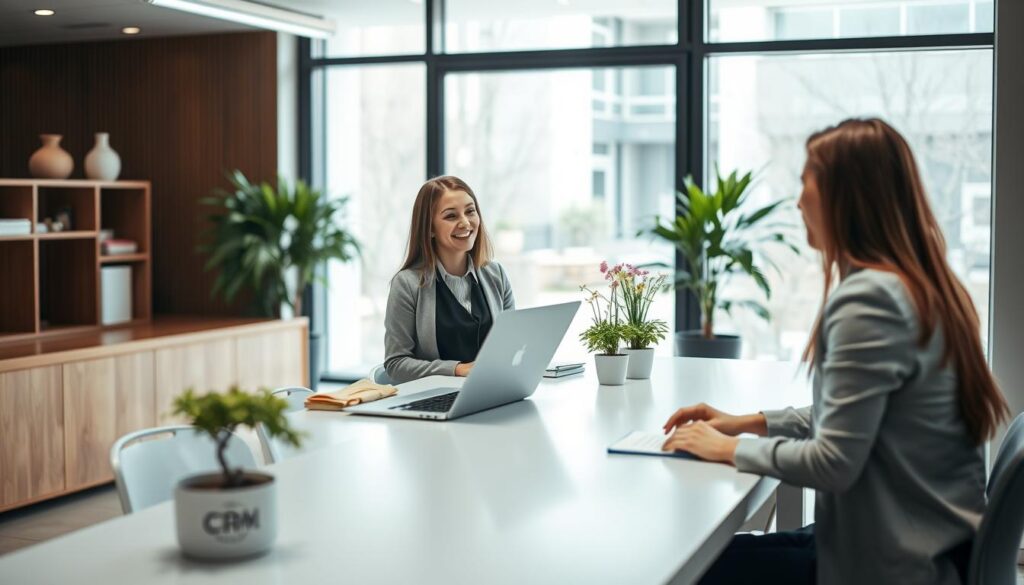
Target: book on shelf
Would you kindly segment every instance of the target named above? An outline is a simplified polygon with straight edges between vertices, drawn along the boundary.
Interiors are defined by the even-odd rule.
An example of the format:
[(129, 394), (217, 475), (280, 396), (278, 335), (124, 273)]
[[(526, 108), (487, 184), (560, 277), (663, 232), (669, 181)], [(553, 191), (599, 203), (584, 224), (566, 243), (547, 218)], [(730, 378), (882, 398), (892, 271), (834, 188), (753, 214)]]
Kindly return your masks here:
[(377, 400), (395, 395), (399, 391), (394, 386), (377, 384), (367, 379), (362, 379), (340, 390), (313, 394), (305, 399), (305, 407), (309, 410), (328, 410), (333, 411), (342, 410), (346, 407)]
[(31, 221), (27, 219), (0, 219), (0, 236), (27, 235), (31, 233)]
[(138, 248), (137, 243), (131, 240), (115, 239), (109, 239), (102, 242), (102, 251), (104, 255), (120, 255), (136, 253)]

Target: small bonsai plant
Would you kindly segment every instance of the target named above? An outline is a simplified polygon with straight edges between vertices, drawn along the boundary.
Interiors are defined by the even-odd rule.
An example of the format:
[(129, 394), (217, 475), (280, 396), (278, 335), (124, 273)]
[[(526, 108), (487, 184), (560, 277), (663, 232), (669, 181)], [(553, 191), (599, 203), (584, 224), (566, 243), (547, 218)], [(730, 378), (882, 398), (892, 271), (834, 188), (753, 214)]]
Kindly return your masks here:
[(607, 280), (612, 280), (618, 283), (621, 290), (621, 306), (625, 319), (623, 330), (623, 338), (631, 350), (646, 349), (664, 339), (668, 331), (668, 323), (659, 319), (648, 319), (648, 313), (655, 294), (665, 287), (665, 274), (652, 275), (649, 271), (640, 269), (630, 264), (619, 264), (609, 269), (604, 261), (601, 265), (601, 270)]
[(358, 241), (339, 224), (347, 199), (331, 199), (300, 180), (291, 185), (279, 177), (276, 186), (266, 183), (252, 184), (241, 171), (235, 170), (228, 177), (234, 191), (216, 190), (213, 197), (203, 199), (202, 203), (215, 209), (208, 217), (212, 225), (206, 237), (212, 241), (200, 245), (199, 250), (209, 254), (206, 270), (220, 269), (211, 294), (221, 294), (230, 303), (242, 289), (249, 289), (259, 312), (267, 316), (278, 316), (283, 306), (290, 306), (296, 315), (301, 314), (301, 301), (304, 289), (316, 276), (316, 269), (329, 258), (347, 262), (359, 252)]
[(301, 435), (290, 427), (287, 418), (283, 415), (288, 403), (264, 389), (256, 393), (247, 393), (234, 386), (225, 393), (210, 392), (204, 395), (197, 395), (191, 387), (173, 401), (173, 414), (185, 416), (192, 425), (212, 438), (217, 444), (217, 457), (223, 476), (223, 486), (228, 488), (241, 487), (244, 483), (244, 469), (232, 468), (225, 458), (225, 451), (234, 431), (240, 426), (247, 426), (254, 429), (259, 424), (263, 424), (269, 437), (276, 437), (298, 448), (301, 443)]
[(674, 245), (685, 261), (677, 269), (675, 285), (692, 291), (699, 303), (702, 321), (702, 334), (705, 339), (714, 339), (714, 315), (717, 308), (730, 312), (733, 307), (740, 306), (750, 309), (765, 320), (770, 318), (768, 309), (752, 298), (738, 301), (721, 299), (719, 292), (724, 282), (733, 275), (742, 274), (751, 277), (767, 299), (771, 297), (771, 288), (755, 256), (765, 244), (781, 244), (799, 255), (799, 249), (791, 242), (784, 224), (771, 222), (786, 200), (781, 200), (759, 208), (747, 210), (747, 189), (753, 179), (750, 171), (739, 178), (736, 170), (723, 178), (716, 167), (717, 186), (714, 193), (705, 193), (688, 175), (684, 181), (686, 191), (677, 193), (676, 218), (664, 224), (658, 216), (650, 233)]

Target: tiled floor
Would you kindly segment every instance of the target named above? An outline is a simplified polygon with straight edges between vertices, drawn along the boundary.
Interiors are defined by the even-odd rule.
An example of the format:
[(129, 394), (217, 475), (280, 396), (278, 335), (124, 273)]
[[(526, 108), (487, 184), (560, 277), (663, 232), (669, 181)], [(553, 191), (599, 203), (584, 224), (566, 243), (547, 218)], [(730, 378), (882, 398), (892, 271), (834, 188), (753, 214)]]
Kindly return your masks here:
[(78, 493), (15, 510), (0, 513), (0, 555), (86, 527), (122, 515), (121, 507), (113, 483)]

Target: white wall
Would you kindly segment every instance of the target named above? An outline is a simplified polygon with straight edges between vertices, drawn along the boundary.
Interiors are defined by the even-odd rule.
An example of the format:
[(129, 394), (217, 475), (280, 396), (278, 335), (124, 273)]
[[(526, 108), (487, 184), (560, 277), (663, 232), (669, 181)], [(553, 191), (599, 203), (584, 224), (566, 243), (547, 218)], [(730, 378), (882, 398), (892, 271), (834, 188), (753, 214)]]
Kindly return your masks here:
[[(1024, 3), (1019, 0), (998, 0), (996, 6), (995, 53), (995, 101), (994, 132), (992, 306), (990, 340), (992, 368), (1008, 400), (1014, 416), (1024, 411), (1024, 296), (1024, 232), (1019, 225), (1024, 215), (1024, 133), (1024, 79), (1020, 69), (1024, 56)], [(997, 449), (1002, 436), (992, 444), (993, 451)]]

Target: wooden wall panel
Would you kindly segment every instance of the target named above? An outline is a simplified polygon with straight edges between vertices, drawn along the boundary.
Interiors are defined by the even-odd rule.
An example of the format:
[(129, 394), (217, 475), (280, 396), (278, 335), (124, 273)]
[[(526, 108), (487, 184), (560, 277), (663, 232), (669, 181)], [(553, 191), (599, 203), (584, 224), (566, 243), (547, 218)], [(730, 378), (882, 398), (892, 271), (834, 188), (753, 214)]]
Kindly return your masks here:
[(295, 329), (237, 336), (238, 377), (240, 387), (248, 392), (263, 388), (274, 389), (286, 386), (306, 386), (305, 366), (306, 362), (302, 354), (304, 345), (303, 330)]
[(64, 467), (65, 463), (64, 422), (60, 366), (48, 366), (0, 374), (0, 510), (22, 504), (64, 491)]
[(188, 388), (192, 388), (198, 393), (204, 393), (210, 390), (224, 391), (237, 382), (235, 350), (235, 341), (233, 337), (211, 341), (194, 343), (156, 350), (155, 362), (156, 380), (156, 418), (158, 426), (182, 423), (181, 419), (170, 416), (170, 408), (174, 398)]
[(65, 421), (66, 482), (68, 490), (104, 482), (113, 479), (109, 461), (110, 448), (119, 437), (132, 431), (154, 426), (154, 357), (151, 351), (121, 356), (68, 363), (63, 366), (63, 378)]
[(65, 45), (0, 48), (0, 101), (0, 177), (28, 177), (27, 160), (39, 145), (38, 133), (64, 134), (62, 146), (72, 154), (76, 164), (72, 177), (83, 177), (84, 156), (93, 145), (95, 131), (109, 131), (111, 145), (122, 157), (122, 178), (152, 180), (153, 309), (155, 313), (210, 315), (239, 315), (245, 311), (242, 301), (230, 307), (208, 296), (215, 275), (203, 271), (204, 258), (194, 251), (205, 222), (198, 200), (226, 183), (223, 172), (237, 167), (254, 179), (271, 179), (277, 174), (276, 35), (271, 31), (171, 38), (126, 40)]

